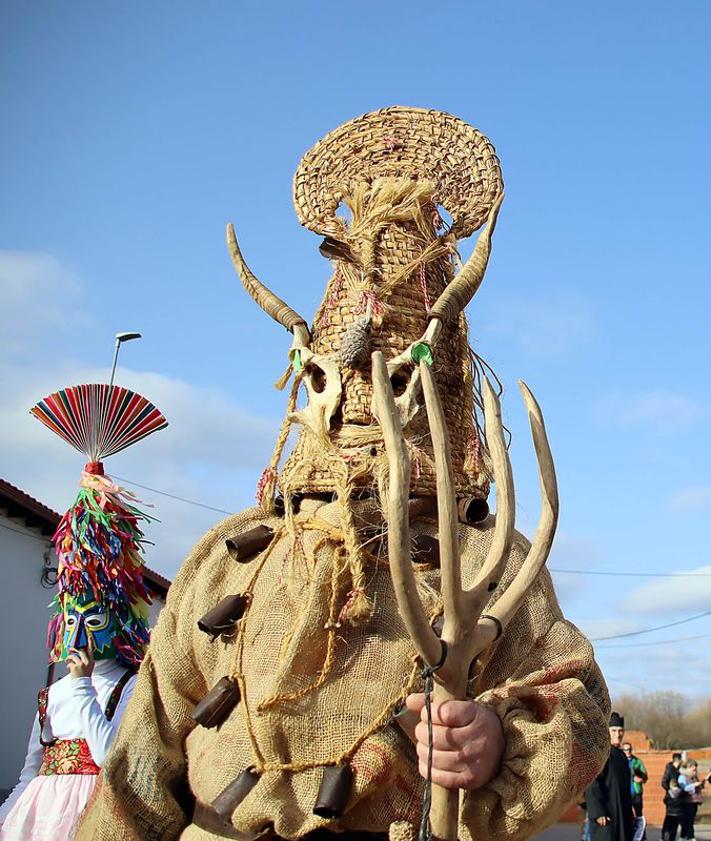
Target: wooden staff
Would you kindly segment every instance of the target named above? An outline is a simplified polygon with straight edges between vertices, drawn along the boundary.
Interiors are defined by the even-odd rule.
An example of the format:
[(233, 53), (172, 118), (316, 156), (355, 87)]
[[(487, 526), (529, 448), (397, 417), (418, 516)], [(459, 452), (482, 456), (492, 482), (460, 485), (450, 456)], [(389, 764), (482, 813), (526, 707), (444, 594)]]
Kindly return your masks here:
[[(484, 409), (487, 441), (492, 459), (496, 494), (496, 519), (491, 546), (471, 588), (463, 590), (458, 542), (458, 516), (446, 424), (437, 388), (429, 365), (423, 360), (419, 366), (435, 458), (441, 578), (444, 623), (441, 641), (430, 625), (418, 593), (412, 565), (408, 509), (410, 478), (410, 461), (395, 400), (382, 352), (372, 354), (375, 403), (388, 457), (389, 485), (387, 509), (389, 565), (400, 612), (409, 634), (425, 664), (432, 666), (442, 661), (442, 639), (446, 644), (446, 658), (435, 674), (434, 701), (465, 700), (470, 663), (497, 639), (544, 565), (550, 551), (558, 517), (558, 496), (554, 466), (540, 409), (525, 383), (519, 383), (528, 413), (538, 461), (543, 510), (531, 549), (509, 586), (486, 615), (482, 613), (506, 567), (514, 535), (515, 510), (512, 471), (504, 440), (499, 401), (486, 378), (484, 382)], [(435, 837), (444, 841), (456, 841), (459, 817), (459, 791), (432, 785), (431, 830)]]

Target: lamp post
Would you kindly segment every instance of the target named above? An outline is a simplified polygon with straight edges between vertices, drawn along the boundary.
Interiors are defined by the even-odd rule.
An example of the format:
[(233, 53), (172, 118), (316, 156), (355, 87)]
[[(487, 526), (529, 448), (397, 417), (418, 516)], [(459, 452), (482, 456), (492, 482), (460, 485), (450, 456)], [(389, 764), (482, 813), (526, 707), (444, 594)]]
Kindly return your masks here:
[(111, 388), (113, 385), (117, 364), (120, 347), (123, 342), (142, 338), (141, 334), (136, 332), (125, 332), (121, 333), (117, 333), (115, 337), (115, 348), (111, 373), (109, 387)]

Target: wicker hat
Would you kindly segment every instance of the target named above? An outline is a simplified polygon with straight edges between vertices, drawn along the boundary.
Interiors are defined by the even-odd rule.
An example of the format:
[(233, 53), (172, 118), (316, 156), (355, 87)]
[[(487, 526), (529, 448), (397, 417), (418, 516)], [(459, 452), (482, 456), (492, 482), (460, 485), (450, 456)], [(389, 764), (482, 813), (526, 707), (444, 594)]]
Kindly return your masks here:
[[(358, 463), (358, 442), (376, 461), (382, 454), (379, 430), (373, 428), (370, 352), (381, 349), (387, 361), (399, 358), (426, 331), (431, 308), (455, 274), (456, 240), (483, 225), (503, 188), (499, 162), (491, 142), (475, 128), (444, 112), (395, 106), (368, 114), (342, 125), (316, 144), (303, 158), (294, 177), (294, 202), (301, 223), (326, 237), (321, 252), (333, 260), (334, 271), (312, 326), (311, 349), (317, 357), (339, 360), (342, 394), (331, 437)], [(464, 315), (445, 323), (434, 360), (434, 371), (446, 410), (456, 487), (461, 494), (487, 495), (488, 482), (481, 455), (481, 444), (473, 413), (471, 361)], [(335, 491), (332, 459), (319, 456), (319, 442), (305, 430), (284, 469), (281, 484), (285, 493)], [(418, 494), (435, 494), (434, 465), (424, 410), (411, 417), (404, 433), (411, 445), (413, 467), (412, 492)], [(406, 391), (414, 366), (409, 358), (392, 374), (395, 393)], [(373, 481), (372, 470), (364, 469), (354, 483), (365, 487)], [(454, 220), (448, 230), (438, 210), (443, 207)], [(348, 219), (336, 211), (344, 207)]]
[(304, 226), (320, 234), (337, 236), (343, 227), (335, 212), (344, 197), (353, 194), (355, 185), (380, 178), (400, 178), (431, 181), (437, 201), (454, 219), (451, 231), (457, 238), (468, 237), (482, 225), (503, 188), (500, 164), (492, 144), (481, 132), (460, 119), (444, 112), (419, 108), (396, 106), (365, 114), (342, 125), (328, 134), (305, 154), (294, 176), (294, 200), (298, 217)]

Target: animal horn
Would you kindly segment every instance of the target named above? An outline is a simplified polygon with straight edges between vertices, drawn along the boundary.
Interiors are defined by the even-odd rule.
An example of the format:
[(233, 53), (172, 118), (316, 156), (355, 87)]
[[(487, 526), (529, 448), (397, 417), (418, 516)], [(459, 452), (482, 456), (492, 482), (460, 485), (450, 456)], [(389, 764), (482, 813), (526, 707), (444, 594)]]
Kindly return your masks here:
[(455, 277), (442, 293), (429, 313), (429, 319), (438, 319), (442, 322), (452, 321), (465, 309), (482, 283), (487, 266), (491, 249), (491, 240), (504, 195), (500, 193), (490, 211), (485, 230), (480, 234), (473, 252), (468, 260)]
[(257, 279), (245, 262), (238, 245), (233, 225), (229, 223), (227, 227), (227, 242), (234, 267), (246, 291), (265, 312), (297, 337), (302, 339), (302, 344), (307, 345), (310, 339), (307, 322), (295, 311)]

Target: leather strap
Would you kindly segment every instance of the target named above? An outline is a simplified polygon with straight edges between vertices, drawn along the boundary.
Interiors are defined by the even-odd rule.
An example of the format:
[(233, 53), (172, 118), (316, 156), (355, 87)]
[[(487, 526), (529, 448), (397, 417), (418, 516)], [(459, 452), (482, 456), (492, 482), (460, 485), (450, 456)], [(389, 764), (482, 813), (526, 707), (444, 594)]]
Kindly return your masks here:
[(38, 692), (38, 715), (40, 727), (40, 744), (44, 747), (50, 747), (56, 743), (58, 739), (52, 739), (48, 741), (44, 741), (44, 730), (46, 721), (49, 692), (49, 686), (45, 686)]
[[(124, 673), (112, 691), (107, 703), (105, 710), (105, 716), (110, 722), (113, 718), (124, 689), (129, 680), (136, 674), (136, 667), (130, 667)], [(52, 747), (57, 741), (56, 737), (46, 742), (44, 738), (44, 730), (46, 722), (50, 686), (45, 686), (38, 692), (38, 715), (40, 727), (40, 742), (43, 747)]]
[(116, 709), (121, 698), (124, 689), (129, 680), (136, 674), (136, 667), (130, 667), (122, 676), (112, 691), (106, 706), (105, 713), (107, 720), (111, 721), (115, 715)]

